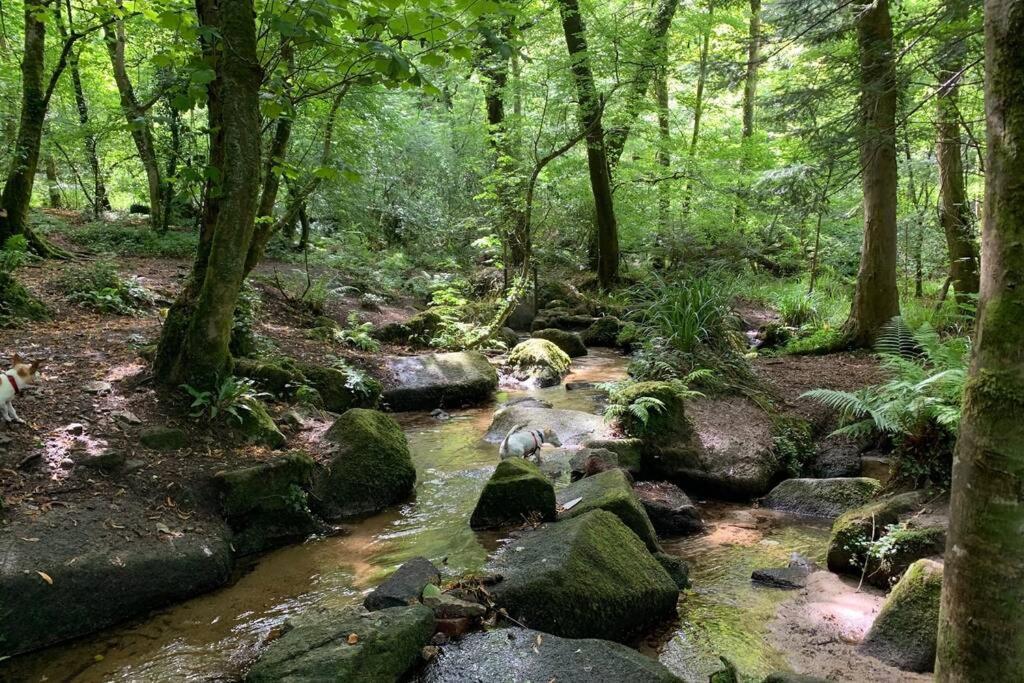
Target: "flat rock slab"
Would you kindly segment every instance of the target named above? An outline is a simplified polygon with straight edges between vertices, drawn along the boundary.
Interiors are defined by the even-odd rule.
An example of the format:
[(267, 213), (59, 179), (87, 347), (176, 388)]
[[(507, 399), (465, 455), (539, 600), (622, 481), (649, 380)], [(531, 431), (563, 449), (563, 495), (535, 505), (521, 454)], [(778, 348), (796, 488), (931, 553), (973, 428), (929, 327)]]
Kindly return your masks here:
[(513, 405), (497, 411), (485, 436), (485, 440), (492, 443), (498, 443), (503, 439), (511, 428), (519, 424), (525, 425), (524, 429), (531, 430), (550, 428), (556, 433), (563, 446), (573, 446), (580, 445), (586, 440), (607, 435), (609, 429), (602, 416), (592, 414), (580, 411), (544, 408), (527, 403)]
[(485, 402), (491, 398), (498, 385), (497, 372), (490, 364), (485, 356), (477, 352), (455, 352), (414, 356), (397, 356), (385, 358), (384, 363), (391, 377), (385, 384), (382, 400), (392, 411), (429, 410), (440, 407), (457, 407)]
[(619, 682), (640, 683), (667, 683), (681, 681), (661, 664), (621, 644), (599, 639), (568, 639), (517, 627), (472, 634), (443, 648), (439, 656), (429, 664), (419, 679), (423, 683), (465, 683), (471, 681), (522, 681), (570, 683)]
[(877, 480), (863, 477), (840, 477), (842, 478), (819, 479), (797, 478), (785, 480), (776, 486), (761, 502), (764, 507), (796, 514), (828, 518), (835, 518), (847, 511), (865, 504), (878, 492), (881, 486)]
[(245, 680), (251, 683), (276, 683), (280, 681), (398, 681), (419, 659), (421, 649), (433, 634), (435, 621), (432, 610), (421, 604), (366, 613), (356, 609), (337, 611), (325, 610), (305, 613), (295, 621), (284, 635), (273, 641), (252, 668)]
[(415, 557), (402, 565), (364, 599), (363, 606), (370, 611), (375, 611), (392, 607), (405, 606), (418, 602), (424, 588), (428, 584), (438, 584), (440, 580), (440, 573), (436, 566), (424, 557)]

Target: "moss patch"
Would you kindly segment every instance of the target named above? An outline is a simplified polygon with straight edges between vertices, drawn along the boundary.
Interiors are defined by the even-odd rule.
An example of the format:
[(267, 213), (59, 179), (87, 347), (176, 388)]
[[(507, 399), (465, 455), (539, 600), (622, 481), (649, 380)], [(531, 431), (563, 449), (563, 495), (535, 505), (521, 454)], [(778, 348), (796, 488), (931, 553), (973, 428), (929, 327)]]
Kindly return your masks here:
[(634, 493), (631, 484), (622, 470), (613, 469), (579, 480), (559, 492), (557, 498), (559, 505), (563, 505), (577, 498), (582, 498), (575, 506), (559, 515), (563, 519), (569, 519), (581, 516), (593, 510), (600, 509), (616, 515), (628, 527), (632, 530), (652, 553), (660, 550), (656, 533), (646, 512)]
[(591, 326), (586, 329), (581, 335), (583, 342), (589, 346), (614, 347), (619, 346), (618, 337), (624, 326), (622, 322), (617, 318), (609, 316), (596, 319)]
[(553, 386), (561, 382), (562, 378), (568, 373), (571, 366), (571, 358), (555, 344), (545, 339), (532, 338), (518, 344), (510, 353), (505, 364), (511, 375), (517, 380), (535, 382), (539, 387)]
[(536, 514), (545, 521), (553, 521), (555, 517), (555, 495), (553, 486), (536, 465), (523, 459), (515, 458), (501, 461), (482, 491), (470, 520), (472, 528), (492, 528), (521, 523)]
[(43, 320), (49, 317), (48, 310), (44, 304), (29, 293), (10, 273), (0, 272), (0, 321), (16, 319), (31, 320)]
[(254, 398), (244, 399), (244, 409), (237, 412), (241, 418), (241, 423), (237, 425), (237, 429), (245, 436), (246, 440), (252, 443), (273, 448), (281, 448), (286, 442), (286, 438), (278, 428), (262, 402)]

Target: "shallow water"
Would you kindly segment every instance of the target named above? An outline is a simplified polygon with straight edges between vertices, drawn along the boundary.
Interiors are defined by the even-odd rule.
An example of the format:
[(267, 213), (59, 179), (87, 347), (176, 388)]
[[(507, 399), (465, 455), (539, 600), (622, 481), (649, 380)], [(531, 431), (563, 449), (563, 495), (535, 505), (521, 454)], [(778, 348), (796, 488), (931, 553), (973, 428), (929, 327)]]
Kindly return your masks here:
[[(266, 554), (232, 585), (130, 623), (0, 664), (0, 681), (191, 681), (236, 679), (253, 658), (267, 634), (287, 617), (314, 605), (346, 605), (360, 602), (364, 594), (404, 561), (419, 554), (437, 562), (448, 576), (479, 569), (499, 539), (494, 535), (474, 533), (467, 522), (480, 491), (498, 461), (496, 445), (481, 441), (496, 407), (492, 405), (452, 413), (452, 419), (441, 421), (422, 413), (396, 414), (407, 436), (418, 476), (414, 501), (351, 525), (346, 535), (312, 541)], [(573, 371), (566, 381), (609, 381), (624, 378), (626, 359), (609, 351), (596, 349), (586, 357), (574, 360)], [(565, 391), (564, 385), (545, 389), (500, 391), (495, 402), (526, 395), (541, 398), (560, 408), (596, 411), (601, 393), (594, 390)]]

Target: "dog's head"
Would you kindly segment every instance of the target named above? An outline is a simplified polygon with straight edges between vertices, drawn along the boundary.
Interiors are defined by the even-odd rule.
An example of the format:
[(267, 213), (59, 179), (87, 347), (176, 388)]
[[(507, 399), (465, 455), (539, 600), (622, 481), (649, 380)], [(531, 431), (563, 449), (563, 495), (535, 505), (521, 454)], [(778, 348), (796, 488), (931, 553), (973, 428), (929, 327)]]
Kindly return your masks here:
[(15, 353), (12, 358), (12, 368), (7, 372), (16, 376), (19, 384), (22, 386), (28, 386), (37, 382), (40, 378), (40, 370), (44, 364), (43, 360), (28, 361), (22, 358), (19, 354)]
[(553, 430), (549, 428), (545, 428), (543, 431), (544, 440), (545, 442), (554, 446), (559, 447), (562, 445), (557, 435)]

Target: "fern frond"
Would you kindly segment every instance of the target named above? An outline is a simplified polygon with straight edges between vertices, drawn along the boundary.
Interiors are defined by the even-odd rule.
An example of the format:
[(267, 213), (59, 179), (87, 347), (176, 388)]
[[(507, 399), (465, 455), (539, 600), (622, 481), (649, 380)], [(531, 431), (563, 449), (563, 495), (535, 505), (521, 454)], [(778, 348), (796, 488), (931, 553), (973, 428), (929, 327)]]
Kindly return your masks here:
[(884, 324), (879, 331), (875, 343), (875, 350), (879, 353), (895, 356), (911, 357), (917, 355), (919, 351), (914, 331), (902, 317), (897, 315)]

